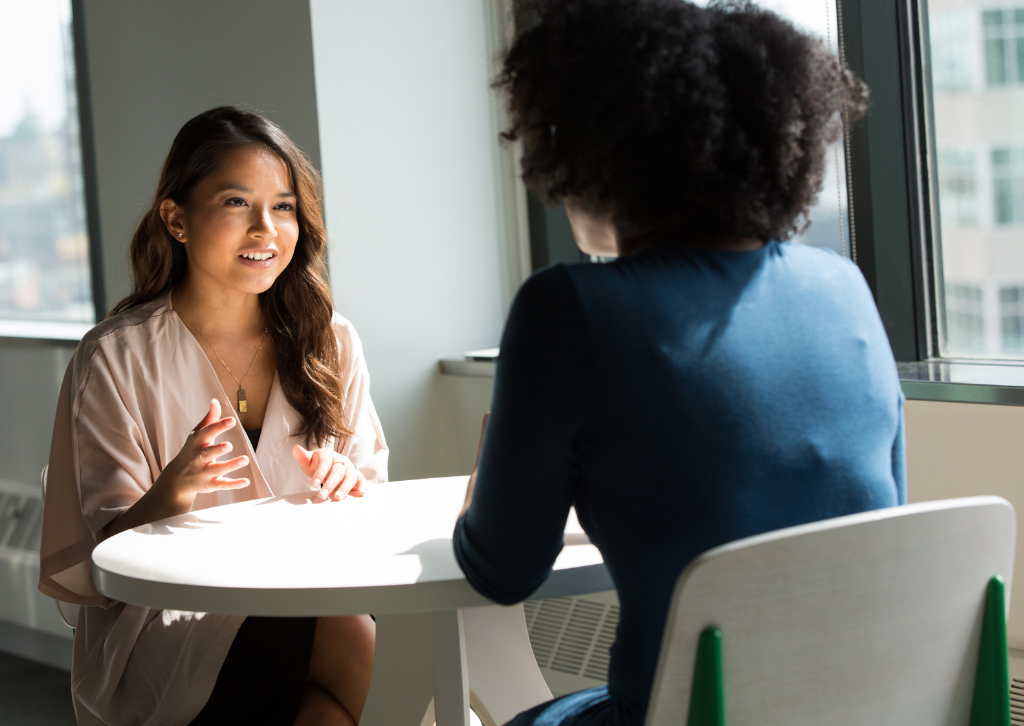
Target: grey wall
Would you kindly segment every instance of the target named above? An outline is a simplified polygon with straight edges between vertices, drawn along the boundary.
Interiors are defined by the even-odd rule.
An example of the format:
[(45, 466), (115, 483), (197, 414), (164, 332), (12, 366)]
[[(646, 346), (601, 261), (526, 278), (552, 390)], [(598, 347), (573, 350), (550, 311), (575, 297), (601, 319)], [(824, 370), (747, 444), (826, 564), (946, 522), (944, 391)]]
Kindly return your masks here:
[(249, 103), (281, 126), (320, 165), (309, 6), (307, 0), (179, 0), (173, 3), (153, 0), (85, 0), (83, 6), (94, 131), (106, 299), (109, 308), (127, 292), (128, 278), (126, 268), (127, 243), (137, 221), (152, 198), (160, 166), (178, 129), (191, 117), (216, 105)]
[(70, 345), (57, 345), (0, 339), (0, 413), (0, 478), (30, 484), (37, 483), (48, 456), (54, 413), (61, 381), (74, 348)]

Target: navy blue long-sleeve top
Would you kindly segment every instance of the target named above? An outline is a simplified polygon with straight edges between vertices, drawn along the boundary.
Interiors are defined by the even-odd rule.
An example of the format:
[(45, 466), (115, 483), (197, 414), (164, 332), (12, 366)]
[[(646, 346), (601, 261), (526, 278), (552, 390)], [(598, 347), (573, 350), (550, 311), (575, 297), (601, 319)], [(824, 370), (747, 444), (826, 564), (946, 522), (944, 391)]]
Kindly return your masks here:
[(497, 603), (510, 604), (526, 598), (546, 579), (563, 544), (563, 530), (571, 505), (610, 569), (622, 607), (609, 672), (609, 696), (622, 702), (622, 722), (642, 724), (673, 586), (685, 566), (701, 552), (728, 541), (788, 526), (906, 502), (902, 396), (891, 349), (866, 283), (856, 266), (832, 252), (774, 241), (756, 251), (736, 252), (678, 246), (649, 249), (604, 265), (559, 265), (537, 272), (523, 285), (512, 306), (501, 343), (491, 413), (483, 442), (473, 503), (455, 528), (454, 547), (460, 565), (474, 588)]

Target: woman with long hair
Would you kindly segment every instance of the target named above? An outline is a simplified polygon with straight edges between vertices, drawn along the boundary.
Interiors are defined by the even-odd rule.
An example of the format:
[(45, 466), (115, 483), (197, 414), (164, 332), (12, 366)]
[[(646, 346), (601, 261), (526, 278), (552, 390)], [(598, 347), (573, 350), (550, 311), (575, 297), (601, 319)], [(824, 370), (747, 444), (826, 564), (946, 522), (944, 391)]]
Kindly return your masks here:
[[(306, 618), (256, 618), (157, 610), (111, 601), (94, 588), (89, 554), (101, 539), (148, 522), (209, 507), (268, 496), (310, 491), (319, 501), (361, 495), (368, 482), (386, 482), (387, 446), (369, 394), (369, 379), (359, 339), (353, 327), (335, 312), (326, 278), (326, 240), (318, 175), (305, 155), (282, 130), (262, 116), (233, 107), (219, 107), (194, 117), (179, 131), (162, 168), (156, 194), (130, 242), (132, 290), (81, 342), (67, 371), (60, 394), (48, 468), (41, 551), (41, 590), (56, 599), (82, 605), (73, 650), (72, 691), (79, 724), (353, 724), (358, 722), (369, 686), (374, 650), (374, 625), (369, 616)], [(339, 553), (313, 552), (329, 565)]]
[(688, 563), (711, 547), (760, 532), (906, 502), (902, 394), (890, 346), (866, 282), (855, 264), (831, 252), (785, 241), (805, 228), (822, 184), (828, 147), (840, 137), (843, 115), (854, 120), (865, 112), (868, 91), (821, 42), (769, 11), (743, 1), (699, 6), (681, 0), (547, 0), (528, 4), (496, 85), (508, 94), (511, 138), (523, 140), (523, 180), (549, 202), (565, 202), (577, 243), (587, 253), (618, 258), (609, 264), (556, 265), (536, 273), (518, 292), (502, 337), (491, 412), (467, 509), (455, 532), (455, 553), (471, 584), (494, 601), (507, 604), (523, 600), (543, 582), (563, 544), (563, 531), (570, 506), (605, 559), (622, 605), (606, 686), (576, 693), (521, 714), (512, 724), (609, 724), (640, 726), (644, 721), (673, 586)]

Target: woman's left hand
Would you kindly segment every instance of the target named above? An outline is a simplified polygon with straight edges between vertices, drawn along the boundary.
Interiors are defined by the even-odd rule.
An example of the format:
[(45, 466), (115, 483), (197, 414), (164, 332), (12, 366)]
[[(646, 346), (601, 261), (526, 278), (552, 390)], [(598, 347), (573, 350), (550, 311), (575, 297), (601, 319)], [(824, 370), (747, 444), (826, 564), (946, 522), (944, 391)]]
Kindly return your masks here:
[(363, 497), (366, 481), (363, 475), (347, 457), (338, 453), (332, 448), (326, 447), (310, 451), (296, 444), (293, 448), (293, 454), (304, 474), (311, 478), (311, 484), (314, 488), (321, 486), (319, 496), (321, 500), (333, 499), (337, 501), (347, 496)]

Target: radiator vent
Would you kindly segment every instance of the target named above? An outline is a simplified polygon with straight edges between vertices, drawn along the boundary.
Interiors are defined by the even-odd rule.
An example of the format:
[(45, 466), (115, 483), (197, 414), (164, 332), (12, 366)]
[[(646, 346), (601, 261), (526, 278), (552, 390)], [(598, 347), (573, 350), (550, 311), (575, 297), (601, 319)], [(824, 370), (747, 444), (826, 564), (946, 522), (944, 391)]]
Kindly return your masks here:
[(532, 647), (539, 666), (563, 673), (606, 682), (610, 657), (610, 652), (619, 618), (619, 607), (578, 598), (562, 598), (529, 602), (523, 604)]
[(1024, 680), (1012, 677), (1010, 687), (1011, 724), (1015, 726), (1024, 726)]
[(38, 495), (22, 495), (7, 491), (0, 491), (0, 546), (35, 552), (39, 551), (42, 528), (42, 502)]

